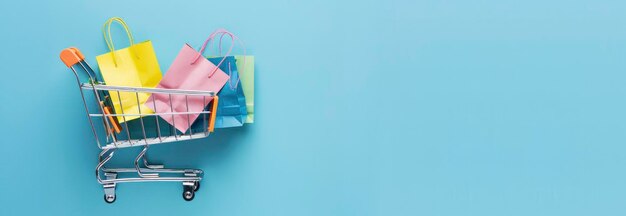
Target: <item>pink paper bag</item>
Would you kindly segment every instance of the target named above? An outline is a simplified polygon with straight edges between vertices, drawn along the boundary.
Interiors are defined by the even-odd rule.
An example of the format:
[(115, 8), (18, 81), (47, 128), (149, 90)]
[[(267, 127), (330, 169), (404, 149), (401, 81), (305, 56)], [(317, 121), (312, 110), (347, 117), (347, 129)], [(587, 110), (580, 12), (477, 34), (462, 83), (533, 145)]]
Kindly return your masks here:
[[(186, 43), (156, 88), (172, 89), (193, 90), (212, 91), (217, 94), (229, 79), (229, 76), (217, 66), (201, 56), (208, 42), (216, 35), (212, 34), (204, 44), (199, 52), (195, 50)], [(213, 99), (212, 97), (176, 95), (172, 94), (153, 93), (144, 104), (178, 130), (185, 133), (200, 114), (179, 114), (173, 115), (170, 113), (183, 112), (202, 112), (208, 103)], [(223, 60), (217, 65), (222, 64)]]

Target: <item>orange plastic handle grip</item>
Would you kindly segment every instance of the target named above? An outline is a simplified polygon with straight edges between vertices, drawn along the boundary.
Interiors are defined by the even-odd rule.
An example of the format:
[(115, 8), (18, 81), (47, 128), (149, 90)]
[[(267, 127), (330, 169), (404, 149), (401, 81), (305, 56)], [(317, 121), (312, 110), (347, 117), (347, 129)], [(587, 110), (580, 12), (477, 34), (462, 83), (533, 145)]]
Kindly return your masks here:
[(84, 60), (85, 58), (83, 54), (75, 47), (71, 47), (68, 49), (71, 49), (76, 55), (77, 56), (81, 59), (79, 60)]
[(84, 56), (78, 49), (74, 47), (70, 47), (65, 49), (61, 51), (60, 56), (61, 59), (67, 67), (71, 67), (79, 62), (84, 60)]
[(218, 102), (219, 102), (219, 98), (218, 96), (214, 96), (213, 101), (213, 105), (212, 105), (210, 118), (208, 130), (209, 132), (213, 132), (214, 130), (214, 126), (216, 117)]
[[(121, 126), (117, 120), (117, 119), (112, 116), (108, 116), (109, 121), (112, 126), (112, 128), (111, 129), (117, 133), (120, 133), (122, 129)], [(104, 110), (105, 114), (109, 114), (108, 115), (112, 114), (110, 107), (106, 106), (105, 105)]]
[[(111, 125), (107, 125), (108, 130), (109, 128), (109, 133), (116, 132), (116, 133), (120, 133), (122, 129), (122, 128), (117, 119), (112, 116), (108, 116), (109, 124)], [(112, 113), (111, 108), (107, 106), (104, 105), (104, 102), (100, 102), (101, 107), (102, 106), (104, 114), (107, 115), (111, 115)]]

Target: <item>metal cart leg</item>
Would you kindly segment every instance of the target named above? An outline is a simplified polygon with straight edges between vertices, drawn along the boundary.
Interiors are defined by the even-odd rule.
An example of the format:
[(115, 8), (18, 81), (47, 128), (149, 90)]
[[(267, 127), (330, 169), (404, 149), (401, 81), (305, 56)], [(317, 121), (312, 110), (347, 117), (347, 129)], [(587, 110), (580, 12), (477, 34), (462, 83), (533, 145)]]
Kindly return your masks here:
[[(116, 183), (115, 181), (111, 181), (111, 183), (107, 183), (103, 184), (104, 192), (104, 198), (105, 202), (109, 203), (113, 203), (116, 199), (116, 195), (115, 193), (116, 187)], [(113, 180), (117, 178), (117, 173), (105, 173), (106, 179), (109, 180)]]
[[(182, 182), (183, 188), (183, 193), (182, 195), (184, 200), (189, 201), (193, 200), (195, 196), (195, 192), (200, 188), (200, 185), (199, 181), (184, 181)], [(187, 177), (197, 177), (197, 173), (192, 170), (188, 170), (183, 174)]]
[[(96, 174), (98, 182), (104, 187), (104, 200), (108, 203), (113, 203), (116, 199), (116, 189), (117, 183), (130, 182), (145, 182), (152, 181), (159, 182), (168, 181), (181, 182), (183, 186), (183, 197), (186, 201), (190, 201), (194, 199), (195, 193), (200, 187), (200, 182), (203, 175), (203, 171), (199, 169), (177, 169), (165, 168), (161, 165), (150, 165), (144, 155), (139, 154), (143, 157), (143, 162), (146, 167), (141, 167), (136, 163), (142, 158), (137, 158), (134, 162), (136, 166), (132, 168), (105, 168), (105, 164), (113, 157), (115, 150), (105, 149), (99, 155), (99, 162), (96, 168)], [(130, 177), (118, 178), (118, 173), (133, 173), (137, 174), (137, 177)], [(163, 177), (159, 175), (161, 173), (170, 174), (167, 176)], [(104, 178), (101, 178), (101, 173), (104, 173)], [(179, 174), (179, 176), (170, 176), (173, 174)], [(143, 176), (139, 174), (143, 172)]]
[(164, 165), (160, 164), (152, 164), (148, 162), (148, 160), (147, 151), (146, 154), (143, 156), (144, 166), (150, 169), (160, 169), (164, 168)]

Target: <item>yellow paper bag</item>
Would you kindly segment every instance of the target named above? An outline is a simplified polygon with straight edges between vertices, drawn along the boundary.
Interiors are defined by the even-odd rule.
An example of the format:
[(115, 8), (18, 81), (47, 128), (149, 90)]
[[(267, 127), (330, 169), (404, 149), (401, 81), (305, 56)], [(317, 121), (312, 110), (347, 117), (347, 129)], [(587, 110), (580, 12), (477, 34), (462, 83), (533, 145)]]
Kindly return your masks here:
[[(118, 17), (114, 17), (107, 20), (103, 27), (103, 34), (110, 52), (100, 55), (96, 57), (103, 79), (107, 85), (118, 86), (141, 87), (148, 87), (153, 88), (157, 86), (162, 77), (161, 71), (151, 42), (147, 41), (136, 44), (128, 27), (124, 21)], [(109, 91), (116, 115), (117, 114), (134, 115), (132, 116), (118, 116), (118, 122), (128, 121), (139, 118), (139, 114), (150, 114), (154, 112), (144, 104), (151, 94), (145, 93), (123, 92)], [(116, 22), (122, 25), (126, 32), (130, 42), (130, 46), (126, 48), (115, 50), (110, 34), (110, 30), (112, 22)]]

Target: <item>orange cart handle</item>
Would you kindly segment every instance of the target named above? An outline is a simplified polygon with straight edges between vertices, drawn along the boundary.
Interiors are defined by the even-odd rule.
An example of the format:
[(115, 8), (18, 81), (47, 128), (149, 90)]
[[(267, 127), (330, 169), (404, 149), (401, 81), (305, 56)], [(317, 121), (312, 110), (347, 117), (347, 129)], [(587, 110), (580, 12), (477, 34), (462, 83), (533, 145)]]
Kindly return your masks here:
[(74, 47), (70, 47), (65, 49), (61, 51), (60, 56), (61, 59), (67, 67), (70, 67), (76, 64), (81, 61), (83, 61), (85, 57), (84, 56), (78, 49)]
[(208, 130), (209, 132), (213, 132), (214, 130), (214, 126), (216, 117), (218, 102), (219, 102), (219, 98), (218, 96), (214, 96), (213, 100), (213, 104), (212, 105), (210, 118)]

